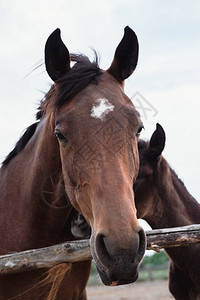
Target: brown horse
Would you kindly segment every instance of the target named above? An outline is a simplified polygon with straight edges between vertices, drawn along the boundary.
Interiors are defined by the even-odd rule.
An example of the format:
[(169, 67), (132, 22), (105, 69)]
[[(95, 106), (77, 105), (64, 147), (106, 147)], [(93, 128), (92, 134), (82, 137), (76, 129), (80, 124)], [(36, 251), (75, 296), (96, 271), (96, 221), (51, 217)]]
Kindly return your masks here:
[[(107, 71), (102, 71), (98, 66), (97, 61), (91, 62), (83, 55), (70, 55), (67, 48), (60, 38), (60, 29), (55, 30), (47, 40), (45, 48), (45, 61), (46, 69), (54, 84), (43, 100), (38, 115), (39, 121), (29, 127), (17, 144), (13, 151), (7, 156), (0, 170), (0, 254), (47, 246), (73, 239), (70, 229), (72, 219), (75, 209), (82, 213), (92, 230), (91, 241), (92, 255), (101, 278), (105, 285), (118, 285), (133, 282), (138, 278), (138, 265), (144, 255), (145, 247), (145, 235), (137, 220), (132, 186), (137, 177), (139, 168), (139, 160), (137, 144), (142, 125), (138, 114), (129, 98), (123, 92), (124, 80), (130, 76), (136, 67), (138, 58), (138, 43), (136, 34), (127, 26), (123, 37), (116, 50), (112, 64)], [(0, 300), (12, 299), (45, 299), (52, 284), (40, 285), (43, 273), (49, 271), (45, 269), (0, 277)], [(74, 263), (69, 270), (59, 282), (60, 286), (54, 299), (86, 299), (85, 287), (90, 273), (91, 260), (79, 263)], [(74, 65), (70, 68), (70, 60), (75, 61)]]
[[(200, 222), (200, 205), (189, 193), (183, 183), (169, 166), (167, 162), (161, 154), (165, 145), (165, 133), (161, 126), (157, 123), (157, 127), (151, 138), (149, 143), (143, 141), (139, 141), (139, 145), (140, 167), (138, 179), (134, 185), (135, 199), (138, 217), (146, 220), (153, 229), (160, 228), (165, 228), (188, 225)], [(175, 298), (179, 300), (195, 300), (200, 299), (200, 245), (193, 245), (189, 246), (172, 248), (165, 249), (171, 260), (169, 276), (169, 287), (170, 291)]]

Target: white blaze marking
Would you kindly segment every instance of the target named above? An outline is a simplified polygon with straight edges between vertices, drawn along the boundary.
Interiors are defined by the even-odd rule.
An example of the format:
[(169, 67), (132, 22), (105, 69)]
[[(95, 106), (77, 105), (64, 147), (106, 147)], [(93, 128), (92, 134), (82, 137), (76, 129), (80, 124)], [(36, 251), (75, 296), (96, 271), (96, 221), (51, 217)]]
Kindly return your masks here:
[(110, 112), (114, 110), (114, 105), (111, 104), (108, 100), (104, 98), (97, 99), (94, 105), (91, 110), (91, 116), (97, 119), (101, 119), (103, 121), (106, 115)]

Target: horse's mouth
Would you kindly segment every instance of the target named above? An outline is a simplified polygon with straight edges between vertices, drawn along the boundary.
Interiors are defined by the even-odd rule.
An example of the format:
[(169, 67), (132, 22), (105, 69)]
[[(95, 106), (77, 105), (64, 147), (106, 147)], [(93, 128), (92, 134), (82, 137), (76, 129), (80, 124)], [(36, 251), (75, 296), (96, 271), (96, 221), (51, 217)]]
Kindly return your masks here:
[(96, 266), (98, 272), (103, 284), (107, 286), (116, 286), (128, 284), (135, 282), (138, 278), (138, 271), (136, 271), (136, 272), (131, 278), (127, 279), (123, 279), (123, 278), (119, 280), (114, 280), (107, 275), (106, 272), (102, 271), (98, 269), (98, 266)]
[[(97, 238), (94, 244), (94, 235), (91, 236), (90, 242), (92, 255), (95, 265), (103, 284), (107, 286), (113, 286), (129, 284), (135, 282), (138, 278), (138, 267), (143, 255), (146, 243), (144, 231), (139, 232), (139, 238), (140, 242), (137, 248), (136, 247), (137, 252), (133, 252), (132, 250), (128, 249), (120, 249), (114, 253), (112, 257), (108, 252), (98, 251), (97, 253), (97, 246), (99, 246)], [(98, 249), (101, 250), (103, 249), (100, 246)]]
[(128, 284), (135, 282), (138, 278), (138, 269), (137, 267), (133, 269), (131, 273), (130, 270), (131, 269), (124, 271), (126, 270), (120, 270), (120, 268), (112, 268), (112, 263), (111, 265), (107, 267), (101, 263), (99, 259), (97, 257), (93, 256), (96, 268), (103, 284), (107, 286), (116, 286)]

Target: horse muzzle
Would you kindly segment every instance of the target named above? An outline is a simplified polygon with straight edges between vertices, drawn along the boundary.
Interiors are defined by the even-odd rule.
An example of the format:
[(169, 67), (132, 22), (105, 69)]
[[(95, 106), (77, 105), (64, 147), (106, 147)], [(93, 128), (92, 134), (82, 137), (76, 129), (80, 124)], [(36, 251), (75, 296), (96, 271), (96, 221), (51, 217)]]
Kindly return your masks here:
[(132, 283), (136, 281), (138, 277), (138, 267), (141, 260), (144, 254), (146, 247), (146, 239), (145, 234), (142, 228), (138, 232), (134, 232), (131, 239), (129, 243), (129, 247), (123, 247), (123, 242), (120, 246), (116, 246), (120, 243), (109, 236), (106, 236), (102, 233), (98, 233), (96, 236), (92, 235), (91, 239), (91, 243), (92, 255), (98, 272), (104, 285), (113, 286), (118, 285), (122, 285)]

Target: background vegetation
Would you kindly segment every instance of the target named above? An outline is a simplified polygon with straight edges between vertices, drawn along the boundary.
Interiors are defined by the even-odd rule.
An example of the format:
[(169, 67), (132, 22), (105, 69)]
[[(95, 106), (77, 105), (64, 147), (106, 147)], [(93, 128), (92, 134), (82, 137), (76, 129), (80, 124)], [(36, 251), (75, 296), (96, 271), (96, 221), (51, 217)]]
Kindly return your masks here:
[(150, 281), (164, 279), (168, 279), (168, 273), (169, 259), (163, 250), (158, 253), (155, 253), (151, 256), (145, 256), (142, 263), (140, 267), (139, 277), (139, 281), (144, 281), (148, 280)]

